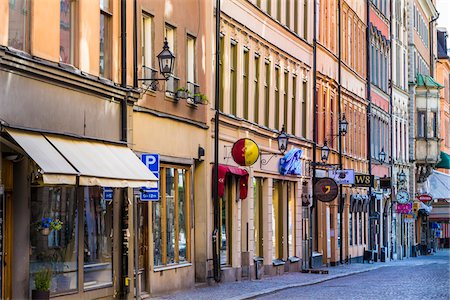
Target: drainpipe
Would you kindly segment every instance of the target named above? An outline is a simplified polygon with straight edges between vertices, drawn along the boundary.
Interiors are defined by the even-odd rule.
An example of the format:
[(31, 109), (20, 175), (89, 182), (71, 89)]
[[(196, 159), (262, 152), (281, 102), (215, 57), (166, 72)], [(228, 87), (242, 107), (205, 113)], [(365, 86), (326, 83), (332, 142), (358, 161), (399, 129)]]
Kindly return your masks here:
[[(122, 233), (121, 240), (121, 255), (122, 261), (120, 283), (121, 296), (125, 298), (129, 291), (128, 257), (129, 249), (128, 245), (129, 239), (126, 235), (128, 228), (128, 220), (129, 216), (128, 211), (128, 191), (124, 190), (122, 194), (122, 202), (120, 206), (121, 224)], [(126, 0), (121, 0), (121, 17), (120, 21), (121, 31), (121, 87), (126, 88), (127, 71), (126, 58), (127, 60), (126, 43)], [(121, 103), (121, 140), (127, 143), (127, 106), (128, 92)]]
[[(389, 86), (390, 110), (390, 123), (391, 127), (390, 134), (390, 170), (391, 184), (391, 188), (390, 219), (390, 243), (391, 245), (390, 258), (392, 261), (393, 253), (393, 237), (392, 235), (393, 231), (392, 226), (393, 216), (394, 188), (393, 184), (394, 172), (394, 149), (393, 145), (394, 145), (393, 114), (393, 65), (394, 67), (393, 58), (394, 58), (393, 53), (393, 45), (394, 47), (393, 38), (394, 34), (393, 33), (392, 19), (393, 11), (393, 0), (390, 3), (390, 15), (389, 19), (390, 27), (390, 39), (391, 43), (390, 52), (390, 74), (389, 83), (388, 88)], [(397, 69), (396, 72), (400, 72)]]
[[(317, 115), (318, 111), (317, 104), (317, 42), (317, 0), (315, 0), (313, 10), (313, 18), (314, 22), (313, 26), (313, 107), (314, 111), (313, 116), (313, 142), (312, 165), (313, 169), (312, 182), (313, 187), (312, 192), (312, 204), (310, 209), (309, 224), (309, 268), (312, 269), (313, 267), (313, 260), (312, 256), (313, 250), (312, 248), (313, 244), (313, 239), (312, 235), (313, 231), (313, 222), (317, 223), (317, 201), (316, 196), (314, 192), (314, 186), (316, 179), (316, 167), (317, 155), (316, 153), (318, 137), (317, 126)], [(317, 226), (316, 227), (316, 240), (316, 244), (318, 239)], [(314, 221), (313, 218), (313, 211), (315, 215)]]
[(220, 282), (221, 278), (220, 269), (220, 259), (218, 243), (219, 227), (219, 207), (218, 184), (218, 175), (219, 153), (219, 99), (220, 95), (219, 91), (220, 85), (219, 63), (220, 55), (220, 0), (216, 0), (215, 18), (216, 16), (215, 49), (216, 54), (215, 59), (215, 105), (214, 128), (214, 156), (213, 179), (213, 201), (214, 227), (212, 237), (213, 259), (213, 273), (215, 282)]
[[(126, 58), (127, 60), (126, 43), (126, 0), (121, 0), (121, 18), (120, 22), (121, 30), (121, 70), (122, 68), (121, 77), (121, 86), (125, 88), (127, 85), (126, 81), (127, 77), (127, 69)], [(121, 103), (121, 130), (122, 128), (121, 137), (121, 141), (127, 142), (127, 100), (128, 96), (126, 96)]]
[[(342, 116), (341, 107), (341, 0), (338, 0), (338, 121), (338, 140), (339, 146), (338, 144), (339, 150), (339, 169), (342, 170), (343, 168), (342, 145), (342, 137), (340, 125), (341, 120)], [(340, 240), (340, 245), (339, 249), (340, 255), (340, 264), (344, 263), (343, 262), (343, 248), (344, 244), (343, 240), (343, 216), (344, 204), (342, 184), (339, 184), (339, 202), (338, 206), (340, 217), (340, 226), (339, 230)]]
[[(368, 103), (367, 110), (367, 121), (366, 119), (367, 127), (367, 152), (368, 168), (368, 172), (371, 177), (372, 173), (372, 166), (371, 143), (371, 78), (370, 74), (371, 68), (370, 61), (370, 51), (371, 47), (370, 42), (370, 1), (366, 1), (366, 20), (367, 24), (366, 31), (366, 69), (367, 91), (367, 99)], [(369, 188), (369, 197), (368, 220), (368, 247), (371, 251), (373, 246), (372, 239), (372, 222), (370, 218), (373, 203), (372, 194), (372, 182)]]
[(434, 65), (435, 61), (434, 58), (433, 35), (433, 25), (432, 23), (436, 21), (439, 17), (439, 13), (437, 13), (437, 15), (430, 20), (429, 23), (429, 31), (430, 43), (429, 47), (430, 59), (430, 76), (434, 78)]

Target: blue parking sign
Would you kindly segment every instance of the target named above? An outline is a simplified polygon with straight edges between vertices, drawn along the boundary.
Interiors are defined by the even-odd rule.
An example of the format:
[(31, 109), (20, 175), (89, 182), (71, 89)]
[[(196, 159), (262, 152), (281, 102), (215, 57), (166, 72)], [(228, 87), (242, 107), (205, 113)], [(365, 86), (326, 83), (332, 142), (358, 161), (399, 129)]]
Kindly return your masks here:
[(156, 177), (158, 180), (158, 186), (155, 188), (147, 188), (143, 187), (141, 190), (141, 201), (158, 201), (159, 199), (159, 168), (160, 170), (159, 154), (142, 154), (141, 156), (141, 160), (147, 167)]
[(110, 187), (103, 187), (103, 199), (107, 201), (109, 201), (113, 200), (113, 189)]

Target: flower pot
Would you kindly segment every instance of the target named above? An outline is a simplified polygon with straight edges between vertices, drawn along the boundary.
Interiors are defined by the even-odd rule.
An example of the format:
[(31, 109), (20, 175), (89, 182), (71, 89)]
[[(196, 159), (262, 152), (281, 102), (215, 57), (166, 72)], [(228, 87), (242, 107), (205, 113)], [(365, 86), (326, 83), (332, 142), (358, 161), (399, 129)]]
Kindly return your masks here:
[(46, 300), (50, 298), (50, 291), (44, 291), (36, 290), (32, 290), (32, 299), (40, 300), (42, 299), (46, 299)]
[(40, 231), (41, 234), (47, 236), (50, 234), (50, 228), (42, 228)]
[(188, 95), (186, 91), (179, 90), (178, 92), (177, 90), (177, 97), (180, 98), (185, 99), (189, 96)]

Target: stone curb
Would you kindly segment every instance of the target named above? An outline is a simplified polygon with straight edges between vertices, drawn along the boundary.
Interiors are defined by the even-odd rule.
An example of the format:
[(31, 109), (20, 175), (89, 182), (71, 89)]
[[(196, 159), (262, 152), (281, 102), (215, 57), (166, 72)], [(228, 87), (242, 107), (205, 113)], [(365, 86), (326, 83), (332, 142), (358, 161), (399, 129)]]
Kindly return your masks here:
[(374, 270), (384, 267), (386, 267), (389, 265), (380, 265), (376, 266), (362, 270), (356, 270), (341, 274), (332, 275), (326, 278), (314, 280), (310, 282), (304, 283), (289, 284), (272, 288), (262, 290), (257, 292), (253, 292), (238, 296), (230, 298), (230, 300), (238, 300), (251, 299), (260, 296), (271, 294), (277, 292), (281, 290), (299, 287), (307, 286), (316, 284), (343, 277), (349, 276)]

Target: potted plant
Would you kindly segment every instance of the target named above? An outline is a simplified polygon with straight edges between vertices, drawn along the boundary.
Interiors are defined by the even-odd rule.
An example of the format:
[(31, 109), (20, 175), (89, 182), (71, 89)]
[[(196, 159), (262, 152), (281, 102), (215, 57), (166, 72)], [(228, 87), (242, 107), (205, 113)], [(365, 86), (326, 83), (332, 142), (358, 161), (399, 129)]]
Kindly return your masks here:
[(43, 217), (41, 221), (37, 223), (37, 228), (40, 232), (41, 234), (46, 236), (50, 234), (51, 231), (56, 230), (58, 231), (62, 229), (62, 227), (63, 223), (58, 219), (57, 218), (53, 219), (51, 218), (47, 218)]
[(183, 87), (179, 87), (176, 92), (176, 97), (179, 98), (186, 99), (190, 95), (190, 91), (187, 88)]
[(50, 268), (43, 268), (34, 274), (34, 277), (35, 289), (32, 290), (32, 299), (49, 299), (50, 296), (50, 292), (52, 277), (53, 276), (52, 271)]
[(197, 93), (195, 94), (194, 95), (194, 103), (197, 104), (205, 104), (209, 103), (208, 99), (207, 99), (206, 95), (205, 95), (201, 93)]

